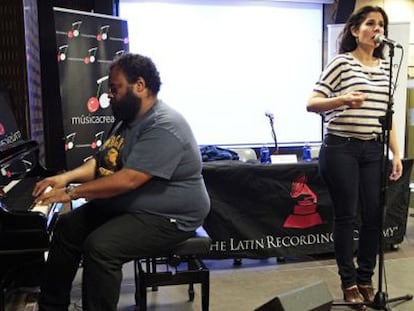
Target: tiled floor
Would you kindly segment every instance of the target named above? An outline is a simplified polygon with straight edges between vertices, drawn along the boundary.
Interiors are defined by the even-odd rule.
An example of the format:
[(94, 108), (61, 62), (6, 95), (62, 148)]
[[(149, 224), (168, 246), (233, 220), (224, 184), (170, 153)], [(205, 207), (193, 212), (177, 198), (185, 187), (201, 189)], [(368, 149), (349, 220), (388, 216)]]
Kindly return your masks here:
[[(274, 258), (263, 260), (254, 260), (244, 259), (241, 266), (237, 267), (233, 266), (233, 260), (205, 260), (206, 265), (210, 268), (210, 311), (252, 311), (278, 295), (291, 293), (306, 285), (321, 281), (325, 283), (334, 299), (340, 299), (341, 295), (335, 262), (330, 255), (317, 258), (286, 258), (285, 262), (279, 262)], [(385, 252), (384, 275), (387, 282), (382, 289), (392, 298), (414, 293), (414, 216), (409, 216), (406, 235), (404, 240), (399, 246), (398, 250)], [(158, 292), (148, 292), (148, 311), (179, 311), (201, 310), (200, 303), (200, 287), (196, 285), (196, 294), (194, 302), (188, 302), (187, 286), (178, 286), (160, 287)], [(134, 310), (134, 291), (133, 266), (129, 264), (124, 267), (124, 277), (121, 296), (119, 303), (119, 310), (128, 311)], [(30, 295), (15, 294), (7, 306), (7, 311), (37, 310), (35, 302), (31, 301)], [(79, 274), (75, 280), (72, 294), (73, 302), (70, 310), (81, 310), (80, 291), (80, 279)], [(414, 311), (414, 300), (396, 303), (390, 303), (389, 307), (397, 311)], [(351, 310), (346, 306), (334, 306), (331, 310)], [(376, 272), (376, 284), (378, 279), (378, 273)], [(411, 208), (410, 213), (414, 213)]]

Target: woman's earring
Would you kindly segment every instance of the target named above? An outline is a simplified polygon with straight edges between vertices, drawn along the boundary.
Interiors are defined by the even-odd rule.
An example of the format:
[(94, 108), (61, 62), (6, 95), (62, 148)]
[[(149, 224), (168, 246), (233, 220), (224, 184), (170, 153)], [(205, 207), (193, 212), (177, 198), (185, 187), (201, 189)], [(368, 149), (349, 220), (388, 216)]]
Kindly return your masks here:
[(359, 43), (359, 38), (357, 37), (355, 37), (356, 44), (358, 45)]

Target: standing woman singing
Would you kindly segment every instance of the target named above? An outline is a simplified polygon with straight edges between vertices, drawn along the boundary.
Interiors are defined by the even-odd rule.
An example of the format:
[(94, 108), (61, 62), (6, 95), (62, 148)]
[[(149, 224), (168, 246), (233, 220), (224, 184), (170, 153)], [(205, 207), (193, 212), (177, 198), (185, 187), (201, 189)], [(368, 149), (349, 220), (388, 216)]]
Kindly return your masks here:
[[(334, 224), (334, 250), (345, 301), (355, 303), (366, 301), (373, 302), (375, 295), (372, 281), (376, 260), (380, 230), (379, 212), (380, 212), (381, 177), (383, 149), (381, 117), (385, 116), (389, 100), (388, 94), (389, 78), (389, 62), (384, 60), (383, 50), (384, 46), (375, 42), (374, 37), (378, 34), (388, 35), (388, 16), (381, 7), (365, 6), (350, 16), (342, 31), (340, 39), (339, 54), (333, 58), (322, 73), (308, 101), (307, 111), (323, 114), (325, 126), (325, 135), (319, 157), (319, 169), (322, 177), (327, 185), (333, 204)], [(390, 132), (390, 146), (393, 156), (393, 165), (390, 180), (396, 180), (402, 176), (402, 165), (394, 125)], [(358, 219), (357, 215), (358, 209), (361, 214), (361, 222), (359, 230), (358, 251), (355, 264), (353, 254), (354, 230)], [(357, 310), (367, 310), (364, 304), (356, 304)]]

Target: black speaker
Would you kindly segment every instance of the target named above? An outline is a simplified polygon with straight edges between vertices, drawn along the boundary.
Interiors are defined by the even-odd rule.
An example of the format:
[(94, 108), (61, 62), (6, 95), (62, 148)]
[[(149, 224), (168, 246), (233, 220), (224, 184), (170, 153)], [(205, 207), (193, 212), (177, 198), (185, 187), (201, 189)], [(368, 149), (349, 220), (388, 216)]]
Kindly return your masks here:
[(309, 285), (278, 296), (256, 309), (254, 311), (330, 311), (333, 299), (325, 283), (321, 281)]

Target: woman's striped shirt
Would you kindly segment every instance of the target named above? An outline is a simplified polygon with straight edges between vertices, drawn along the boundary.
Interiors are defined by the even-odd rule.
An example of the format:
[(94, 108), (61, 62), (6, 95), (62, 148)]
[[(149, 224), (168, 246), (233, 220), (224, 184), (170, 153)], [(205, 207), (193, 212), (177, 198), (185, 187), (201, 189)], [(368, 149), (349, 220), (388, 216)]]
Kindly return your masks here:
[(345, 137), (354, 137), (360, 139), (367, 140), (375, 138), (382, 132), (382, 127), (380, 121), (380, 117), (384, 116), (386, 112), (388, 104), (389, 76), (389, 62), (380, 59), (378, 66), (370, 67), (364, 65), (360, 62), (350, 53), (336, 55), (330, 62), (322, 73), (319, 80), (315, 86), (314, 91), (322, 94), (327, 97), (336, 97), (354, 91), (358, 91), (367, 95), (367, 98), (359, 108), (351, 108), (345, 105), (322, 113), (324, 120), (324, 133)]

